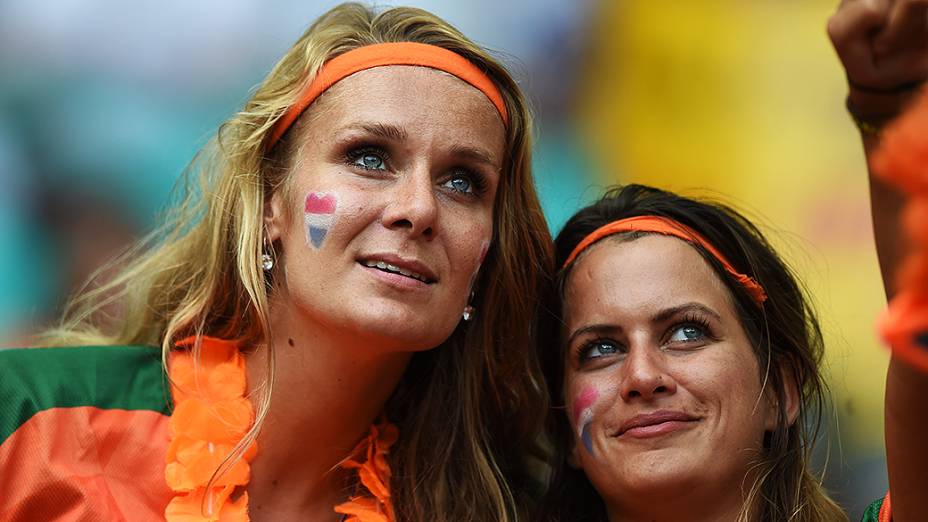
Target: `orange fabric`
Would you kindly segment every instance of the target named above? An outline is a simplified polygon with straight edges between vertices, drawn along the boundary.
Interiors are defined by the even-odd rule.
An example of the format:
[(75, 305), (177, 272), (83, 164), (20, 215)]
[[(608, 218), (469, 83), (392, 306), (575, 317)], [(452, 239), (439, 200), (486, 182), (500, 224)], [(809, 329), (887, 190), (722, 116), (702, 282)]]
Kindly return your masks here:
[(636, 216), (611, 222), (595, 230), (584, 238), (573, 250), (564, 263), (563, 268), (568, 267), (580, 253), (596, 242), (608, 236), (624, 232), (638, 231), (643, 232), (650, 232), (677, 237), (691, 243), (698, 244), (709, 252), (722, 264), (726, 271), (742, 284), (756, 302), (760, 305), (768, 298), (764, 290), (753, 278), (737, 271), (719, 251), (701, 235), (691, 228), (674, 220), (659, 216)]
[(115, 520), (152, 521), (161, 520), (171, 492), (165, 483), (162, 472), (162, 456), (168, 444), (168, 418), (158, 412), (146, 410), (99, 409), (91, 406), (54, 408), (39, 412), (18, 428), (0, 448), (0, 520), (110, 521)]
[(896, 283), (899, 291), (877, 323), (882, 339), (893, 349), (893, 354), (915, 367), (928, 373), (928, 346), (917, 341), (918, 336), (928, 337), (928, 167), (928, 90), (924, 90), (912, 106), (895, 122), (884, 131), (881, 144), (871, 163), (872, 170), (886, 181), (895, 185), (908, 197), (901, 215), (901, 227), (907, 239), (908, 253), (899, 271)]
[[(236, 342), (201, 336), (198, 354), (195, 338), (188, 338), (176, 343), (178, 347), (189, 349), (172, 352), (169, 367), (175, 409), (169, 423), (171, 440), (166, 452), (165, 480), (176, 494), (164, 512), (167, 522), (243, 522), (248, 520), (248, 496), (244, 489), (250, 479), (250, 462), (256, 455), (257, 445), (253, 442), (242, 457), (207, 489), (211, 477), (254, 422), (253, 406), (245, 396), (246, 384), (245, 361)], [(387, 459), (390, 447), (398, 440), (398, 428), (384, 421), (371, 427), (369, 435), (359, 443), (348, 460), (342, 463), (342, 467), (357, 470), (360, 483), (371, 495), (359, 494), (334, 508), (336, 512), (348, 515), (347, 522), (392, 522), (394, 518), (389, 485), (391, 474)], [(235, 499), (231, 498), (237, 491), (242, 493)]]
[(169, 372), (175, 407), (169, 423), (171, 441), (166, 453), (165, 480), (175, 494), (164, 513), (168, 522), (247, 521), (247, 493), (243, 491), (238, 499), (231, 501), (230, 497), (236, 489), (245, 486), (250, 478), (250, 461), (257, 452), (256, 444), (252, 443), (241, 458), (208, 488), (209, 481), (255, 421), (253, 407), (245, 396), (246, 388), (245, 362), (236, 342), (201, 336), (199, 348), (192, 337), (176, 343), (178, 347), (190, 349), (173, 352), (170, 357)]
[(883, 131), (880, 147), (870, 163), (873, 169), (881, 178), (892, 183), (909, 195), (928, 195), (928, 171), (924, 170), (928, 162), (928, 90), (924, 90), (899, 118)]
[[(389, 448), (397, 441), (399, 433), (398, 428), (384, 420), (381, 424), (372, 426), (370, 434), (358, 444), (353, 453), (353, 457), (342, 463), (342, 467), (348, 469), (357, 469), (361, 484), (373, 497), (362, 494), (354, 496), (347, 501), (335, 507), (335, 512), (347, 515), (346, 522), (391, 522), (395, 520), (389, 484), (391, 476), (391, 472), (388, 461)], [(363, 462), (357, 458), (359, 455), (365, 457)]]
[(887, 492), (880, 509), (878, 517), (878, 522), (892, 522), (892, 514), (891, 507), (890, 494), (891, 493)]
[(928, 293), (904, 290), (892, 299), (887, 308), (878, 319), (877, 328), (884, 343), (892, 348), (894, 355), (898, 356), (909, 364), (928, 372), (928, 348), (919, 347), (915, 341), (915, 336), (919, 334), (928, 334)]
[(433, 45), (411, 42), (390, 42), (370, 45), (354, 49), (333, 58), (324, 64), (314, 79), (303, 90), (296, 101), (275, 124), (266, 149), (271, 149), (302, 113), (317, 97), (337, 82), (355, 73), (368, 69), (382, 66), (397, 65), (422, 66), (447, 72), (466, 82), (484, 93), (497, 109), (505, 126), (509, 124), (508, 112), (500, 91), (489, 77), (474, 64), (462, 56), (452, 51)]

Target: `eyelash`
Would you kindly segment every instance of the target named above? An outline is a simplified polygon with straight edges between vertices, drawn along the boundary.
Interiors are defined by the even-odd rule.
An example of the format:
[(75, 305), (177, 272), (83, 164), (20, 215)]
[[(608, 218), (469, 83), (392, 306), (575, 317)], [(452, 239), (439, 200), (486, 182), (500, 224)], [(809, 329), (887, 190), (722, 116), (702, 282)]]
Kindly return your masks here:
[(682, 320), (674, 324), (668, 331), (668, 337), (673, 333), (687, 326), (694, 326), (700, 329), (702, 333), (702, 338), (686, 341), (677, 341), (685, 344), (701, 342), (708, 340), (717, 340), (713, 334), (708, 319), (696, 313), (690, 312), (685, 315)]
[(357, 163), (357, 160), (369, 154), (375, 155), (379, 156), (385, 165), (389, 162), (390, 157), (388, 152), (381, 147), (371, 146), (360, 146), (362, 147), (353, 148), (347, 151), (344, 158), (344, 162), (350, 166), (360, 168), (367, 171), (374, 171), (381, 170), (367, 167)]
[[(690, 341), (677, 341), (686, 344), (707, 341), (712, 341), (717, 339), (712, 333), (709, 322), (706, 318), (691, 312), (684, 316), (681, 321), (673, 324), (668, 330), (667, 336), (687, 326), (694, 326), (700, 329), (702, 333), (702, 338)], [(575, 350), (575, 359), (582, 364), (603, 357), (608, 356), (609, 354), (598, 357), (588, 357), (588, 355), (596, 346), (607, 344), (613, 345), (617, 351), (621, 351), (622, 345), (614, 340), (606, 338), (597, 338), (582, 344)]]
[(615, 341), (607, 338), (597, 338), (579, 346), (576, 350), (575, 356), (576, 360), (582, 364), (601, 358), (608, 356), (609, 354), (596, 357), (589, 357), (589, 354), (596, 346), (608, 344), (615, 346), (616, 350), (621, 350), (621, 345)]
[(461, 167), (454, 168), (451, 174), (448, 178), (448, 181), (452, 180), (458, 177), (463, 177), (469, 180), (473, 186), (473, 191), (469, 193), (465, 192), (459, 192), (463, 195), (473, 197), (478, 197), (484, 194), (487, 189), (487, 181), (483, 175), (476, 171)]
[[(469, 193), (467, 192), (455, 191), (465, 196), (472, 197), (478, 197), (484, 194), (489, 186), (485, 176), (477, 171), (462, 167), (456, 167), (452, 169), (446, 181), (452, 180), (458, 177), (462, 177), (467, 179), (473, 184), (473, 191)], [(344, 160), (347, 165), (369, 171), (378, 171), (382, 169), (370, 168), (358, 163), (357, 160), (369, 154), (379, 156), (385, 165), (389, 163), (390, 156), (388, 152), (381, 147), (375, 146), (363, 146), (350, 149), (345, 155)]]

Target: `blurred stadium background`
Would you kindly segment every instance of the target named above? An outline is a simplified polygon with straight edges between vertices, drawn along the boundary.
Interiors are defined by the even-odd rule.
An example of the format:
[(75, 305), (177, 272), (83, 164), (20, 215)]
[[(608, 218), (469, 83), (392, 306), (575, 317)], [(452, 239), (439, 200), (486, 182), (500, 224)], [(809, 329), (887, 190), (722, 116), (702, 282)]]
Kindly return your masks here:
[[(504, 59), (530, 96), (538, 115), (535, 174), (552, 230), (556, 232), (569, 215), (614, 182), (643, 182), (690, 194), (721, 197), (757, 220), (805, 280), (816, 299), (826, 335), (834, 409), (826, 417), (828, 443), (819, 448), (828, 485), (857, 520), (866, 503), (882, 495), (886, 488), (882, 438), (882, 399), (887, 356), (875, 340), (873, 322), (884, 303), (870, 230), (864, 161), (855, 130), (843, 108), (844, 78), (823, 27), (838, 1), (634, 0), (530, 0), (492, 1), (415, 0), (406, 3), (434, 11)], [(54, 2), (0, 1), (0, 340), (14, 346), (54, 316), (65, 295), (106, 258), (151, 226), (185, 164), (312, 20), (336, 2), (230, 0), (130, 3), (111, 0), (61, 0)]]

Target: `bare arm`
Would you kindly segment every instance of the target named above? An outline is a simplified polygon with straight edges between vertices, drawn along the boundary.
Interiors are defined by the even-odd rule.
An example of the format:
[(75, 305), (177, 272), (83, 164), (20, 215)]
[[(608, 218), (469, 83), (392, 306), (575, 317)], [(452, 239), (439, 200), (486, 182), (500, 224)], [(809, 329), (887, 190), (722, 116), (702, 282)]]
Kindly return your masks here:
[(887, 376), (885, 424), (887, 459), (894, 522), (923, 521), (928, 520), (928, 497), (926, 493), (926, 477), (928, 473), (928, 401), (925, 396), (928, 391), (928, 376), (900, 361), (892, 359)]
[[(928, 0), (845, 0), (829, 22), (828, 31), (847, 73), (849, 85), (848, 108), (860, 119), (879, 125), (898, 115), (928, 76)], [(894, 522), (928, 521), (928, 497), (925, 493), (928, 482), (928, 376), (893, 357), (887, 375), (885, 417), (887, 459)], [(895, 288), (895, 274), (906, 251), (899, 225), (899, 214), (905, 199), (897, 190), (870, 172), (871, 210), (878, 256), (887, 296), (892, 298)], [(879, 134), (861, 132), (868, 165), (879, 144)]]
[[(904, 237), (899, 230), (899, 215), (905, 199), (896, 188), (874, 175), (873, 171), (868, 168), (872, 223), (879, 264), (887, 299), (891, 299), (895, 292), (895, 279), (896, 270), (904, 257), (905, 251)], [(866, 156), (869, 161), (878, 146), (879, 140), (878, 136), (872, 135), (863, 135), (862, 139)]]

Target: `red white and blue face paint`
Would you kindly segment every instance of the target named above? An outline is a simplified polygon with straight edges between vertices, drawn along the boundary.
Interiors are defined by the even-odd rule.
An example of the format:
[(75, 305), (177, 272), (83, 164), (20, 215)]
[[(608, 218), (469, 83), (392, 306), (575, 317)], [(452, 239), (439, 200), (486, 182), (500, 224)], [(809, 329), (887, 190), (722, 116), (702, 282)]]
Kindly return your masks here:
[(596, 389), (591, 387), (583, 390), (573, 403), (574, 420), (574, 424), (578, 437), (582, 442), (588, 453), (593, 454), (592, 442), (590, 432), (590, 426), (593, 419), (593, 405), (599, 395)]
[(335, 213), (337, 206), (337, 198), (335, 194), (323, 192), (311, 192), (306, 195), (304, 210), (304, 221), (305, 225), (307, 242), (313, 247), (318, 250), (322, 245), (329, 231), (333, 225), (336, 217)]

